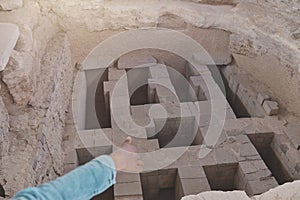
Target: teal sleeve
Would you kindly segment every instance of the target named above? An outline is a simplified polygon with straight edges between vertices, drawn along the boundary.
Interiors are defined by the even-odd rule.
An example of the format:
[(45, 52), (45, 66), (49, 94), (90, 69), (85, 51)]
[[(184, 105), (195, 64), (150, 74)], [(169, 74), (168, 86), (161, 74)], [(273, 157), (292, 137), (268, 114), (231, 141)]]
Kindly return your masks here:
[(55, 180), (41, 185), (37, 187), (28, 188), (21, 191), (16, 194), (11, 200), (77, 200), (89, 200), (94, 196), (99, 194), (103, 192), (111, 186), (116, 183), (116, 171), (114, 163), (110, 156), (105, 155), (97, 158), (91, 161), (84, 165), (79, 167), (65, 175)]

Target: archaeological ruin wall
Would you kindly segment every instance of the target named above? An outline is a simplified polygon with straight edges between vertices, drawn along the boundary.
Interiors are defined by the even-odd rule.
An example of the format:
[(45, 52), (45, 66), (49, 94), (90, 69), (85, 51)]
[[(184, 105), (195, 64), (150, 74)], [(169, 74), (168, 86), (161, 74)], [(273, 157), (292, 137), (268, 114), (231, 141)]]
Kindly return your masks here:
[[(111, 106), (113, 99), (120, 99), (121, 111), (135, 126), (129, 130), (140, 136), (134, 142), (141, 152), (156, 152), (165, 147), (169, 150), (183, 147), (187, 149), (177, 161), (163, 168), (139, 174), (120, 174), (115, 186), (97, 199), (123, 199), (129, 197), (135, 199), (179, 199), (183, 196), (213, 190), (245, 190), (249, 196), (264, 192), (271, 188), (300, 178), (300, 157), (299, 118), (300, 114), (299, 65), (300, 44), (299, 15), (300, 4), (296, 1), (240, 1), (236, 0), (212, 1), (199, 0), (183, 1), (90, 1), (0, 0), (0, 31), (4, 22), (16, 25), (15, 34), (8, 34), (18, 40), (15, 45), (11, 44), (13, 51), (8, 55), (1, 52), (0, 128), (0, 147), (1, 157), (0, 182), (9, 198), (23, 187), (33, 186), (60, 176), (98, 155), (112, 153), (114, 144), (120, 143), (125, 136), (112, 114), (116, 108)], [(190, 55), (190, 61), (167, 49), (147, 48), (120, 53), (112, 62), (102, 67), (89, 56), (97, 54), (97, 46), (110, 37), (128, 30), (151, 29), (169, 29), (188, 36), (203, 46), (215, 63), (201, 63), (202, 57)], [(226, 102), (226, 118), (220, 138), (205, 158), (198, 158), (198, 151), (212, 146), (205, 143), (211, 110), (210, 93), (203, 82), (203, 77), (207, 74), (216, 91)], [(187, 143), (168, 145), (173, 133), (184, 128), (189, 134)], [(111, 97), (115, 82), (124, 81), (122, 92)], [(141, 82), (147, 83), (137, 90), (130, 89)], [(204, 67), (203, 74), (194, 72), (200, 66)], [(2, 67), (2, 56), (10, 60)], [(140, 64), (151, 65), (138, 68), (133, 67)], [(128, 44), (120, 42), (116, 49)], [(166, 91), (159, 84), (172, 89)], [(177, 99), (171, 105), (169, 99)], [(217, 177), (224, 174), (222, 181)], [(184, 85), (185, 80), (190, 84)]]

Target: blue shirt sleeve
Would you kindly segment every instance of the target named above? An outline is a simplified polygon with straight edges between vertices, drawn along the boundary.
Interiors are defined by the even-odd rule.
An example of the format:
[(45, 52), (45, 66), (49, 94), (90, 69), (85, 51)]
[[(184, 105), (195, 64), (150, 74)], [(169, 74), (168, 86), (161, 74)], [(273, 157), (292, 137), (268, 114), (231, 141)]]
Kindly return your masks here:
[(116, 183), (116, 171), (114, 163), (111, 157), (106, 155), (103, 155), (89, 162), (84, 165), (79, 167), (65, 175), (55, 180), (41, 185), (37, 187), (29, 188), (22, 190), (15, 195), (12, 200), (76, 200), (89, 200), (94, 196), (99, 194), (103, 192), (111, 186)]

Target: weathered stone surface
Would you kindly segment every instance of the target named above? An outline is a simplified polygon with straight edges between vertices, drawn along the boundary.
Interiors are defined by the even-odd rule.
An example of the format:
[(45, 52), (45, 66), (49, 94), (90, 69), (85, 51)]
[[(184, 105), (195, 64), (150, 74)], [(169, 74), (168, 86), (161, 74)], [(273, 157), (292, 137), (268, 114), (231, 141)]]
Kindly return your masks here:
[(34, 46), (34, 41), (32, 29), (29, 27), (30, 26), (26, 24), (20, 27), (20, 36), (15, 48), (18, 51), (23, 51), (27, 52), (32, 50)]
[(284, 130), (287, 136), (290, 140), (294, 146), (297, 150), (300, 150), (300, 125), (290, 125)]
[(14, 51), (12, 55), (9, 63), (4, 71), (3, 76), (3, 80), (6, 84), (12, 96), (14, 101), (18, 104), (22, 105), (26, 105), (28, 103), (30, 96), (31, 96), (34, 89), (34, 86), (32, 78), (32, 70), (31, 72), (33, 65), (37, 63), (36, 62), (33, 56), (29, 53), (25, 52), (21, 53), (21, 52)]
[[(19, 29), (16, 25), (8, 23), (0, 23), (0, 36), (1, 34), (0, 41), (0, 71), (2, 71), (6, 66), (9, 60), (9, 56), (10, 57), (15, 46), (19, 37)], [(1, 5), (1, 1), (0, 3)]]
[[(25, 108), (20, 106), (10, 105), (11, 123), (10, 134), (15, 136), (10, 139), (10, 154), (5, 157), (2, 168), (4, 174), (2, 177), (6, 180), (5, 187), (9, 196), (11, 196), (17, 191), (27, 186), (38, 184), (42, 182), (49, 181), (62, 174), (62, 134), (64, 130), (65, 122), (65, 118), (71, 94), (71, 85), (73, 77), (73, 72), (74, 68), (71, 65), (71, 55), (67, 36), (64, 34), (59, 34), (49, 42), (46, 52), (42, 59), (40, 73), (36, 86), (31, 96), (31, 107)], [(19, 166), (17, 169), (12, 166)]]
[[(59, 34), (50, 41), (42, 60), (42, 69), (43, 75), (40, 76), (37, 82), (37, 87), (29, 103), (32, 107), (38, 108), (47, 109), (45, 125), (42, 125), (42, 133), (45, 134), (45, 140), (47, 140), (49, 152), (53, 160), (54, 167), (59, 171), (61, 167), (61, 151), (62, 133), (65, 121), (65, 117), (69, 101), (73, 74), (73, 69), (71, 66), (71, 57), (68, 38), (65, 34)], [(56, 126), (55, 130), (52, 129)]]
[(269, 191), (261, 195), (253, 197), (252, 200), (283, 200), (287, 199), (292, 200), (298, 200), (300, 197), (299, 189), (300, 187), (300, 181), (296, 181), (294, 182), (285, 184), (276, 188), (272, 189)]
[[(20, 27), (25, 24), (30, 26), (31, 29), (35, 28), (35, 26), (39, 24), (40, 10), (39, 4), (35, 1), (25, 1), (23, 7), (20, 8), (12, 11), (10, 12), (0, 12), (0, 22), (6, 23), (8, 22), (16, 24), (20, 26)], [(25, 13), (31, 13), (29, 14), (23, 14)], [(46, 31), (45, 34), (47, 34)]]
[[(6, 155), (7, 155), (8, 151), (9, 143), (8, 139), (9, 123), (9, 116), (7, 110), (3, 101), (2, 102), (2, 98), (0, 95), (0, 160), (2, 160), (2, 157)], [(0, 171), (0, 175), (2, 175), (1, 173), (1, 169)], [(1, 162), (2, 164), (2, 161)]]
[[(300, 186), (300, 181), (296, 181), (292, 183), (287, 183), (283, 185), (273, 189), (261, 195), (252, 197), (251, 199), (253, 200), (286, 200), (284, 199), (296, 200), (300, 198), (299, 188)], [(231, 192), (204, 192), (197, 195), (194, 195), (183, 197), (182, 200), (216, 200), (220, 199), (233, 200), (250, 200), (250, 198), (247, 196), (245, 192), (239, 191), (235, 191)]]
[(9, 11), (12, 10), (19, 8), (23, 6), (23, 0), (0, 0), (0, 11), (3, 10)]
[(250, 200), (250, 199), (245, 192), (241, 191), (226, 192), (216, 191), (212, 191), (210, 192), (204, 192), (197, 195), (194, 195), (183, 197), (182, 200), (217, 200), (221, 199), (232, 200)]

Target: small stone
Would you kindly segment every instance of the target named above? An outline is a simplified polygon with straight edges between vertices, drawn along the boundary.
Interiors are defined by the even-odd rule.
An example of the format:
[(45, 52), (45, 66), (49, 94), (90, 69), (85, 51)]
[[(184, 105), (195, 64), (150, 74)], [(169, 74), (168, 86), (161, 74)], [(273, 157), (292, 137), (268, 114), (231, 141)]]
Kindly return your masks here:
[(257, 98), (259, 102), (260, 105), (263, 105), (264, 101), (269, 100), (271, 100), (270, 96), (266, 95), (268, 94), (263, 93), (259, 93)]
[(279, 113), (279, 107), (277, 102), (273, 101), (266, 101), (263, 103), (263, 107), (266, 112), (269, 116), (276, 115)]

